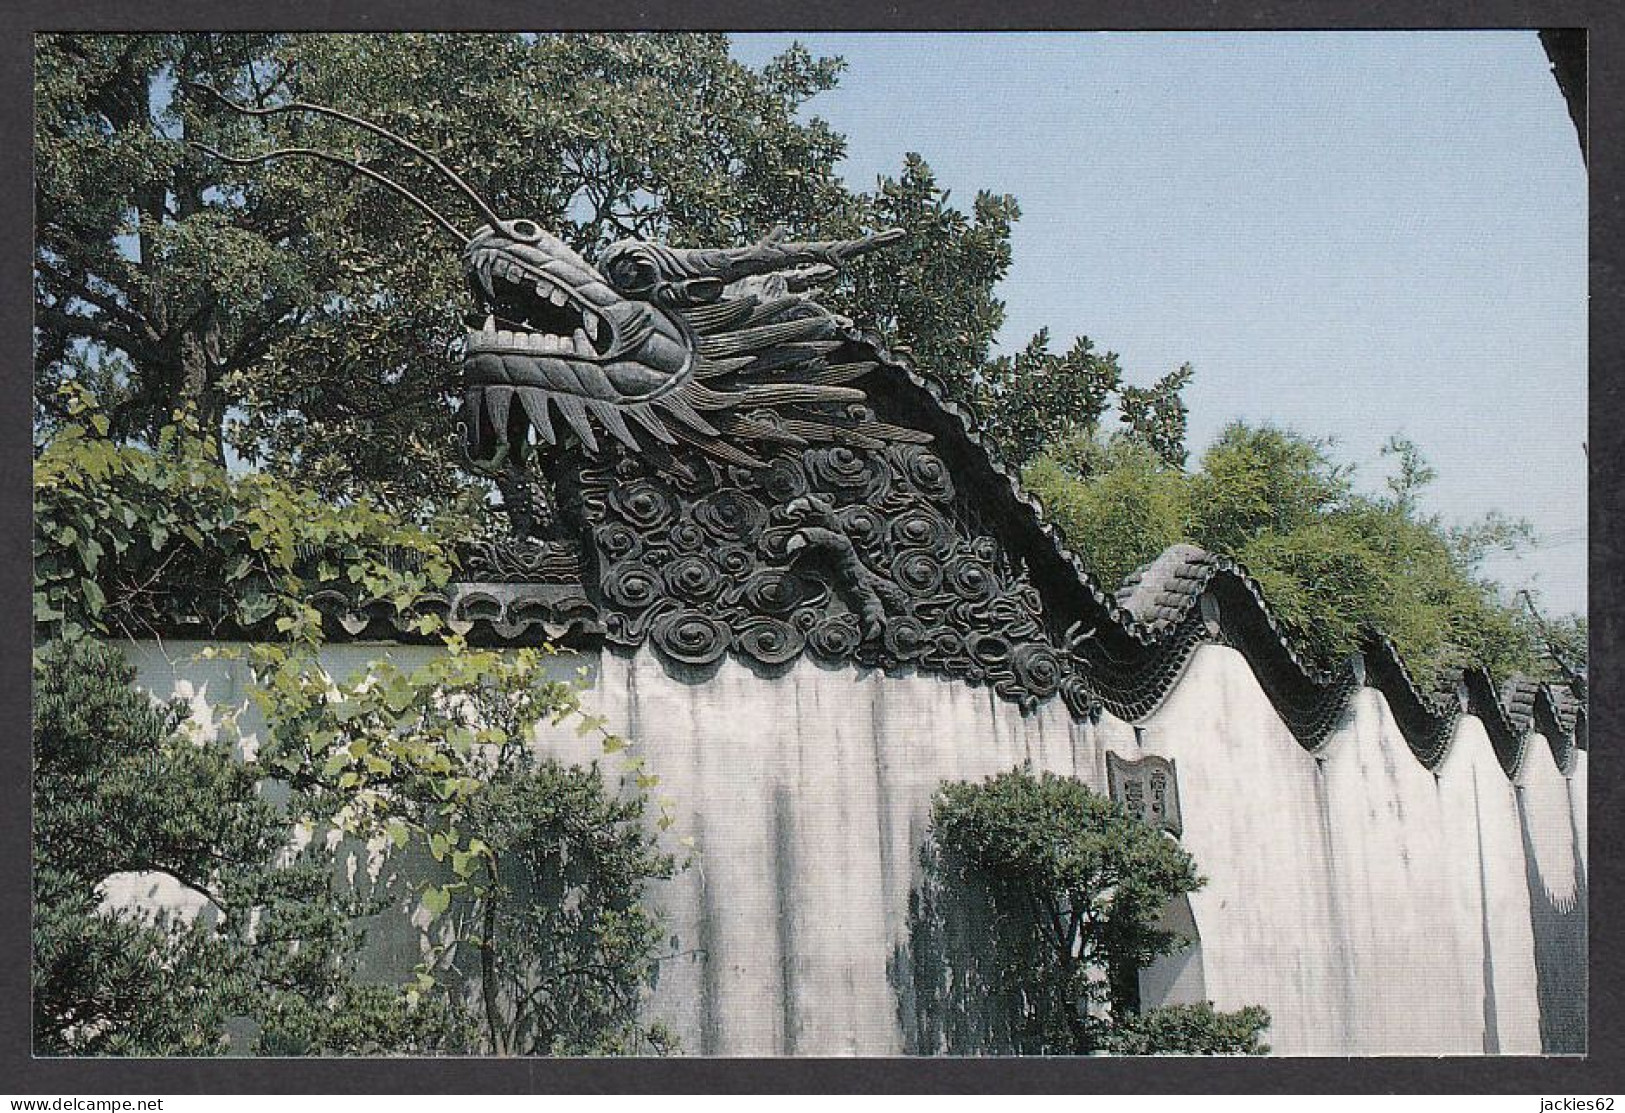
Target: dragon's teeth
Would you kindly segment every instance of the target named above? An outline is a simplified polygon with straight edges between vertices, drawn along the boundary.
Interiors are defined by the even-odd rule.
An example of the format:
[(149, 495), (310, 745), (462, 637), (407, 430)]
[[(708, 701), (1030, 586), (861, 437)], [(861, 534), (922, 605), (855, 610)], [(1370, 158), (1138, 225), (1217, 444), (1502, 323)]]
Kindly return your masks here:
[(583, 313), (585, 335), (592, 340), (596, 340), (599, 332), (599, 321), (596, 315), (589, 313)]
[(590, 343), (586, 334), (582, 329), (577, 329), (572, 337), (575, 354), (586, 355), (590, 353)]
[(496, 331), (496, 325), (494, 315), (488, 315), (483, 324), (481, 332), (494, 335)]
[(549, 298), (552, 303), (557, 306), (563, 306), (567, 300), (567, 296), (563, 290), (556, 287), (549, 292)]
[(499, 343), (505, 346), (513, 346), (515, 339), (515, 334), (507, 330), (499, 330), (497, 334), (497, 339)]

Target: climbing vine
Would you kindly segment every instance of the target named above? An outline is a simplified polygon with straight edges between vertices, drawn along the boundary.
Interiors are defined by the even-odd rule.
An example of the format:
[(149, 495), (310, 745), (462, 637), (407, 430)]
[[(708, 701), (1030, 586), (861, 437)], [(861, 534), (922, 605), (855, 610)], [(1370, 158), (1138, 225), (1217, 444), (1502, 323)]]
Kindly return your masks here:
[[(72, 385), (63, 388), (66, 421), (36, 453), (34, 621), (40, 643), (165, 636), (177, 629), (248, 644), (205, 647), (200, 658), (235, 658), (250, 672), (249, 699), (265, 725), (256, 747), (245, 747), (244, 778), (283, 782), (291, 791), (283, 815), (300, 844), (349, 839), (375, 857), (397, 858), (408, 901), (434, 942), (413, 983), (402, 990), (407, 1007), (469, 1008), (478, 1020), (470, 1049), (492, 1053), (610, 1053), (664, 1049), (672, 1043), (662, 1028), (638, 1019), (639, 994), (653, 976), (663, 942), (658, 918), (643, 902), (646, 882), (670, 876), (677, 866), (643, 822), (657, 779), (633, 748), (582, 705), (585, 676), (555, 676), (551, 645), (502, 653), (472, 647), (423, 604), (449, 581), (456, 562), (431, 524), (404, 522), (364, 499), (338, 505), (272, 476), (231, 473), (189, 413), (177, 412), (151, 445), (115, 444), (105, 416)], [(325, 620), (308, 597), (337, 589), (359, 607), (383, 602), (439, 647), (413, 668), (385, 656), (345, 678), (321, 667)], [(586, 765), (564, 765), (535, 755), (537, 730), (572, 724), (588, 740)], [(659, 799), (658, 831), (671, 826), (670, 800)], [(160, 814), (168, 805), (156, 797), (143, 805)], [(228, 728), (240, 719), (240, 709), (223, 715)]]
[(409, 611), (428, 589), (448, 582), (454, 561), (430, 524), (405, 523), (364, 499), (338, 504), (268, 474), (231, 474), (191, 413), (179, 410), (150, 445), (121, 444), (108, 439), (109, 422), (82, 389), (70, 383), (59, 391), (74, 420), (60, 425), (35, 456), (33, 611), (37, 635), (73, 639), (86, 634), (143, 637), (191, 625), (200, 637), (255, 631), (314, 646), (322, 640), (322, 617), (306, 598), (317, 585), (340, 586), (360, 600), (389, 599), (399, 611)]

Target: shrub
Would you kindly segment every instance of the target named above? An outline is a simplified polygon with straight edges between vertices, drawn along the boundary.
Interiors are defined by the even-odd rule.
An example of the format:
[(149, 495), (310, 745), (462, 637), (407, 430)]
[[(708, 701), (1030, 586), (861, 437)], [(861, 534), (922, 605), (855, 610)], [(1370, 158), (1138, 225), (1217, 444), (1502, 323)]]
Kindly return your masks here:
[(1226, 1014), (1198, 1008), (1133, 1015), (1139, 969), (1154, 958), (1177, 951), (1186, 941), (1156, 925), (1169, 901), (1204, 884), (1190, 855), (1173, 838), (1135, 819), (1076, 779), (1022, 768), (977, 782), (944, 783), (932, 807), (932, 830), (945, 869), (972, 901), (985, 902), (986, 922), (995, 927), (995, 970), (981, 974), (1019, 1014), (1010, 1025), (1013, 1051), (1030, 1054), (1082, 1054), (1133, 1048), (1128, 1053), (1263, 1053), (1257, 1037), (1269, 1018), (1259, 1007)]

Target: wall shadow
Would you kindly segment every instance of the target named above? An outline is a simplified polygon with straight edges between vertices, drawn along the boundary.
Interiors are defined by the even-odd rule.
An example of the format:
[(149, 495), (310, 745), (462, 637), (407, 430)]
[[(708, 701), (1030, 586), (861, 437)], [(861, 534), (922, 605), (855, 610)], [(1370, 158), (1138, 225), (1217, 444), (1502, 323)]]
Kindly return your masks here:
[(1031, 913), (1010, 907), (950, 856), (928, 843), (921, 853), (922, 881), (910, 894), (907, 943), (896, 946), (888, 963), (888, 977), (895, 994), (906, 1055), (1006, 1055), (1075, 1053), (1053, 1021), (1069, 1006), (1054, 993), (1054, 978), (1046, 976), (1053, 960), (1037, 940)]
[[(1531, 833), (1531, 819), (1522, 790), (1516, 793), (1532, 922), (1541, 1050), (1547, 1054), (1584, 1054), (1587, 1048), (1588, 958), (1587, 919), (1588, 915), (1587, 874), (1579, 853), (1578, 832), (1571, 830), (1572, 880), (1543, 878)], [(1572, 890), (1572, 896), (1555, 900), (1552, 893)]]

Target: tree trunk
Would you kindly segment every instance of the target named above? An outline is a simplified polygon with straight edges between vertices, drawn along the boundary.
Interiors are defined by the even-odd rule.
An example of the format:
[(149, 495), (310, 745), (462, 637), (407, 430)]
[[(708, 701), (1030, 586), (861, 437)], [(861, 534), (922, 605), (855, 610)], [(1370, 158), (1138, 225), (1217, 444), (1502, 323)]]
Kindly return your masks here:
[(482, 993), (487, 1025), (494, 1055), (507, 1056), (512, 1053), (505, 1027), (502, 1022), (498, 997), (497, 974), (495, 967), (495, 894), (487, 894), (484, 903), (482, 918), (482, 935), (480, 948)]
[(220, 330), (215, 309), (211, 306), (200, 314), (198, 322), (183, 333), (180, 339), (180, 397), (177, 404), (189, 404), (195, 411), (201, 428), (209, 439), (216, 461), (225, 465), (223, 436), (224, 406), (218, 384), (221, 363)]

